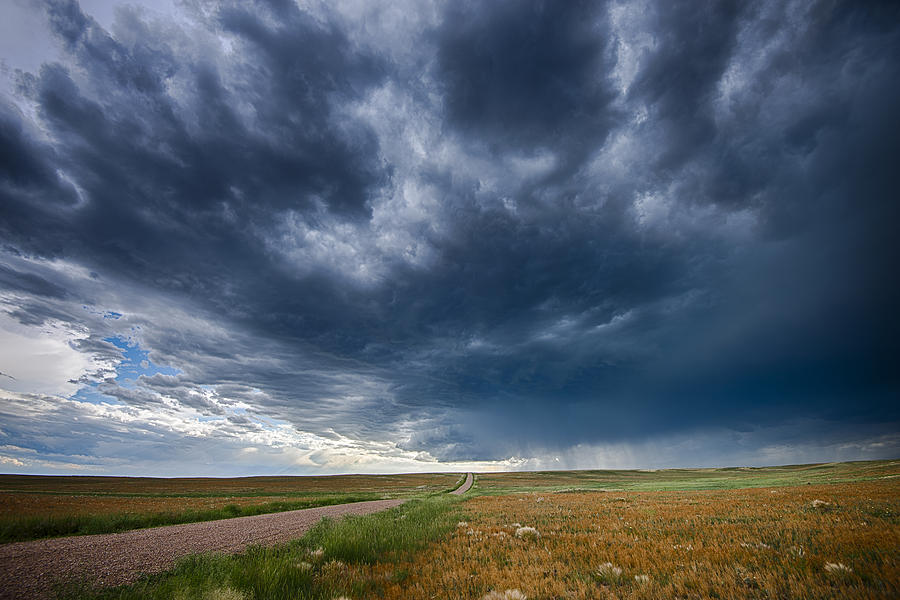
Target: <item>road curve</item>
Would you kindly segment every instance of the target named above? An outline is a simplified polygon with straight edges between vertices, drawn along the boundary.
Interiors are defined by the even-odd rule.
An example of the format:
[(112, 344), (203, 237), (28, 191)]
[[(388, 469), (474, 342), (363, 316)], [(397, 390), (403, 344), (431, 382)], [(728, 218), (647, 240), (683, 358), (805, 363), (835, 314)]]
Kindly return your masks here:
[(468, 473), (465, 482), (458, 488), (449, 493), (456, 495), (460, 495), (463, 494), (469, 490), (472, 486), (474, 481), (473, 473)]
[[(0, 545), (0, 599), (39, 599), (52, 597), (52, 588), (55, 581), (83, 578), (99, 586), (114, 586), (134, 581), (143, 573), (154, 573), (170, 569), (180, 559), (188, 555), (206, 552), (238, 553), (251, 544), (273, 545), (299, 537), (322, 518), (369, 514), (400, 505), (405, 500), (393, 499), (345, 504), (252, 516), (128, 531), (123, 533), (56, 538)], [(461, 489), (470, 487), (471, 473)]]

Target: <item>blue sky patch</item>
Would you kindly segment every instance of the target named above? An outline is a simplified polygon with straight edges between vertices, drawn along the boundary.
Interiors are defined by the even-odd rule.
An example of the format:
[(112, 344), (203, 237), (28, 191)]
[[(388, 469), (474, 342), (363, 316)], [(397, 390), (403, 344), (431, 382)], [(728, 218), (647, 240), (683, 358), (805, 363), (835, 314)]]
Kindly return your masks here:
[[(116, 376), (114, 380), (122, 387), (133, 389), (138, 379), (142, 375), (152, 376), (156, 374), (177, 375), (182, 372), (178, 369), (164, 365), (157, 365), (149, 359), (149, 352), (141, 348), (139, 344), (130, 342), (121, 336), (114, 336), (103, 339), (121, 349), (122, 359), (116, 368)], [(78, 401), (96, 404), (104, 403), (123, 404), (120, 400), (99, 390), (99, 383), (92, 383), (80, 388), (71, 398)]]
[(157, 374), (176, 375), (182, 372), (177, 369), (169, 366), (157, 365), (150, 361), (148, 351), (141, 349), (138, 343), (130, 343), (122, 337), (115, 336), (104, 339), (122, 350), (123, 359), (116, 368), (117, 374), (115, 380), (124, 387), (133, 387), (135, 381), (142, 375), (151, 376)]

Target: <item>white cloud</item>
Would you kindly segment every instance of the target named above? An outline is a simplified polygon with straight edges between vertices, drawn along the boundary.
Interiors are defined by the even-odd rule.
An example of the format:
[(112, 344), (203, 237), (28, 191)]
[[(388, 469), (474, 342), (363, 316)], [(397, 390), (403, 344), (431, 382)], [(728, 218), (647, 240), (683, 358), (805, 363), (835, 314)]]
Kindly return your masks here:
[(0, 370), (9, 377), (0, 377), (0, 388), (17, 392), (64, 396), (76, 392), (79, 386), (70, 382), (98, 369), (98, 365), (92, 357), (73, 348), (72, 343), (89, 336), (86, 331), (76, 330), (65, 324), (46, 324), (40, 327), (23, 325), (4, 313), (0, 313)]

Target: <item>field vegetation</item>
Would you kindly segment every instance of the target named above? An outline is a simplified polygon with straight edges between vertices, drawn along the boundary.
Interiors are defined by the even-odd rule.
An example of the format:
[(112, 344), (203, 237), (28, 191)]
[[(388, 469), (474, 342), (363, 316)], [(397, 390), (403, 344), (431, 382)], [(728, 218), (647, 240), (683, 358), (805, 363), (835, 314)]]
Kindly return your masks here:
[(131, 586), (99, 591), (73, 586), (61, 591), (62, 598), (96, 599), (173, 598), (205, 600), (296, 599), (336, 600), (452, 598), (480, 600), (715, 598), (777, 599), (782, 598), (900, 598), (900, 461), (883, 461), (758, 469), (484, 474), (477, 477), (474, 489), (460, 499), (437, 494), (382, 513), (321, 523), (300, 540), (273, 548), (257, 547), (237, 556), (207, 555), (184, 559), (174, 571), (144, 578)]
[(635, 470), (598, 470), (485, 473), (478, 476), (480, 492), (486, 494), (502, 494), (526, 491), (541, 491), (545, 492), (593, 490), (626, 491), (701, 490), (788, 486), (811, 484), (842, 483), (878, 480), (885, 477), (898, 477), (900, 465), (897, 461), (866, 461), (847, 463), (833, 463), (768, 467), (742, 467), (695, 469)]
[[(412, 565), (382, 562), (362, 570), (369, 579), (387, 581), (380, 597), (391, 599), (446, 598), (490, 598), (513, 592), (531, 599), (665, 598), (900, 598), (900, 483), (896, 478), (869, 482), (772, 488), (670, 492), (603, 492), (533, 493), (476, 497), (464, 504), (465, 516), (451, 537), (419, 554)], [(401, 582), (391, 580), (390, 574), (400, 567), (408, 570), (410, 577)]]
[(324, 477), (261, 477), (218, 479), (208, 478), (172, 479), (106, 477), (47, 477), (12, 475), (0, 475), (0, 543), (56, 536), (116, 532), (138, 528), (218, 519), (377, 499), (423, 497), (448, 490), (459, 482), (459, 474), (409, 474), (405, 475), (359, 475)]
[(24, 492), (58, 494), (158, 497), (260, 496), (275, 496), (295, 494), (351, 492), (352, 493), (369, 492), (382, 494), (413, 495), (422, 490), (440, 491), (459, 482), (459, 474), (438, 473), (424, 474), (306, 476), (275, 476), (220, 478), (154, 478), (132, 477), (64, 476), (0, 475), (0, 492)]

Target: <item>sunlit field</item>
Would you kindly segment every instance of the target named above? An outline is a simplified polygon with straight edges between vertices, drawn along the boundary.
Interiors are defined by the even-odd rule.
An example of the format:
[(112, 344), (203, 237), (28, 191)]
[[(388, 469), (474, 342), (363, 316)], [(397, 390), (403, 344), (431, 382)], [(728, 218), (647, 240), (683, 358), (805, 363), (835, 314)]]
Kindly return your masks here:
[(375, 499), (419, 497), (448, 490), (459, 481), (459, 474), (406, 474), (402, 475), (364, 475), (297, 477), (199, 478), (51, 477), (12, 475), (0, 475), (0, 541), (13, 541), (63, 535), (113, 532), (142, 527), (215, 519)]
[(385, 598), (483, 598), (493, 591), (516, 590), (529, 598), (900, 598), (900, 481), (892, 479), (875, 482), (757, 489), (672, 492), (590, 492), (547, 494), (536, 493), (475, 497), (464, 505), (465, 515), (455, 532), (442, 543), (433, 545), (410, 565), (381, 564), (367, 571), (366, 577), (389, 580), (391, 573), (403, 567), (410, 575), (405, 581), (385, 585)]
[[(625, 471), (493, 474), (478, 476), (474, 489), (460, 499), (437, 495), (383, 513), (322, 524), (297, 542), (269, 549), (257, 548), (236, 556), (215, 556), (183, 561), (175, 571), (145, 579), (131, 586), (99, 593), (104, 598), (289, 599), (409, 599), (446, 598), (484, 600), (638, 598), (900, 598), (900, 461), (880, 461), (756, 469), (686, 470), (650, 472)], [(65, 595), (77, 598), (97, 597), (87, 589), (68, 589)], [(655, 486), (655, 491), (623, 489), (630, 485)]]

